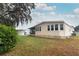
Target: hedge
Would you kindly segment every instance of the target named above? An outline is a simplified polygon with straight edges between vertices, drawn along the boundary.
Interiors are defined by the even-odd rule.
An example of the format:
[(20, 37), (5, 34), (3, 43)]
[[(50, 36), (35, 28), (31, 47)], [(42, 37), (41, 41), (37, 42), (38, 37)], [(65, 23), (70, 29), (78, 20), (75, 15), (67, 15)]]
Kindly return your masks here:
[(17, 36), (17, 32), (16, 32), (15, 28), (9, 26), (3, 25), (0, 24), (0, 53), (2, 53), (8, 51), (12, 48), (15, 47), (16, 43)]

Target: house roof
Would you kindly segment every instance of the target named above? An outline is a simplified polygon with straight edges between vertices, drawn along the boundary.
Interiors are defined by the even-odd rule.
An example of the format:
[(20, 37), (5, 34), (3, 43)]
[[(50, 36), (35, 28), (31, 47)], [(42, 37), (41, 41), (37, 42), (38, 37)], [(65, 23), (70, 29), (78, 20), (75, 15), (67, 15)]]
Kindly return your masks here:
[(64, 21), (43, 21), (45, 22), (40, 22), (40, 23), (33, 26), (29, 28), (29, 29), (39, 25), (45, 23), (64, 23), (69, 26), (75, 28)]

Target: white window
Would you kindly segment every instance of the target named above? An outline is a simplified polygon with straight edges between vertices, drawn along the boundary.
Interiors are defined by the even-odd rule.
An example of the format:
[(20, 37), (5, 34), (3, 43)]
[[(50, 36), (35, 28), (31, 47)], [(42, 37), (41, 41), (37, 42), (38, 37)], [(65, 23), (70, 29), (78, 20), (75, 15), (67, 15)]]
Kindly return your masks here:
[(41, 30), (41, 25), (40, 27), (40, 32)]
[(55, 30), (58, 30), (58, 24), (55, 24)]
[(51, 31), (55, 30), (54, 29), (54, 25), (52, 23), (51, 27)]
[(41, 25), (40, 27), (36, 27), (36, 31), (41, 31)]
[(47, 29), (48, 29), (49, 32), (50, 30), (50, 26), (49, 24)]
[(63, 24), (60, 24), (60, 30), (63, 30)]

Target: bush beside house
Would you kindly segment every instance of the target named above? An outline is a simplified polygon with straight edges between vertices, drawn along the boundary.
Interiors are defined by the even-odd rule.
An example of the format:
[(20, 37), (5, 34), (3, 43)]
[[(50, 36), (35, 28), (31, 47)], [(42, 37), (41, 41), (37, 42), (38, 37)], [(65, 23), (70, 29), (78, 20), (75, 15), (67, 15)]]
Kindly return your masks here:
[(6, 52), (7, 51), (14, 47), (16, 43), (17, 35), (16, 30), (12, 27), (4, 25), (1, 25), (0, 23), (0, 53)]

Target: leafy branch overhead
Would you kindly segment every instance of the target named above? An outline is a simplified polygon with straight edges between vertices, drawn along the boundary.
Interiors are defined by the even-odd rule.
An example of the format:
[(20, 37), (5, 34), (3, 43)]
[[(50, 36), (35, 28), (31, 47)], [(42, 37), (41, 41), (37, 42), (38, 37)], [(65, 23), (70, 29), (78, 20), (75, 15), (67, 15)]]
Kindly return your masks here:
[(18, 25), (19, 23), (23, 24), (25, 22), (31, 21), (32, 19), (30, 15), (31, 14), (31, 10), (35, 8), (35, 7), (34, 3), (0, 3), (0, 23), (12, 26)]

